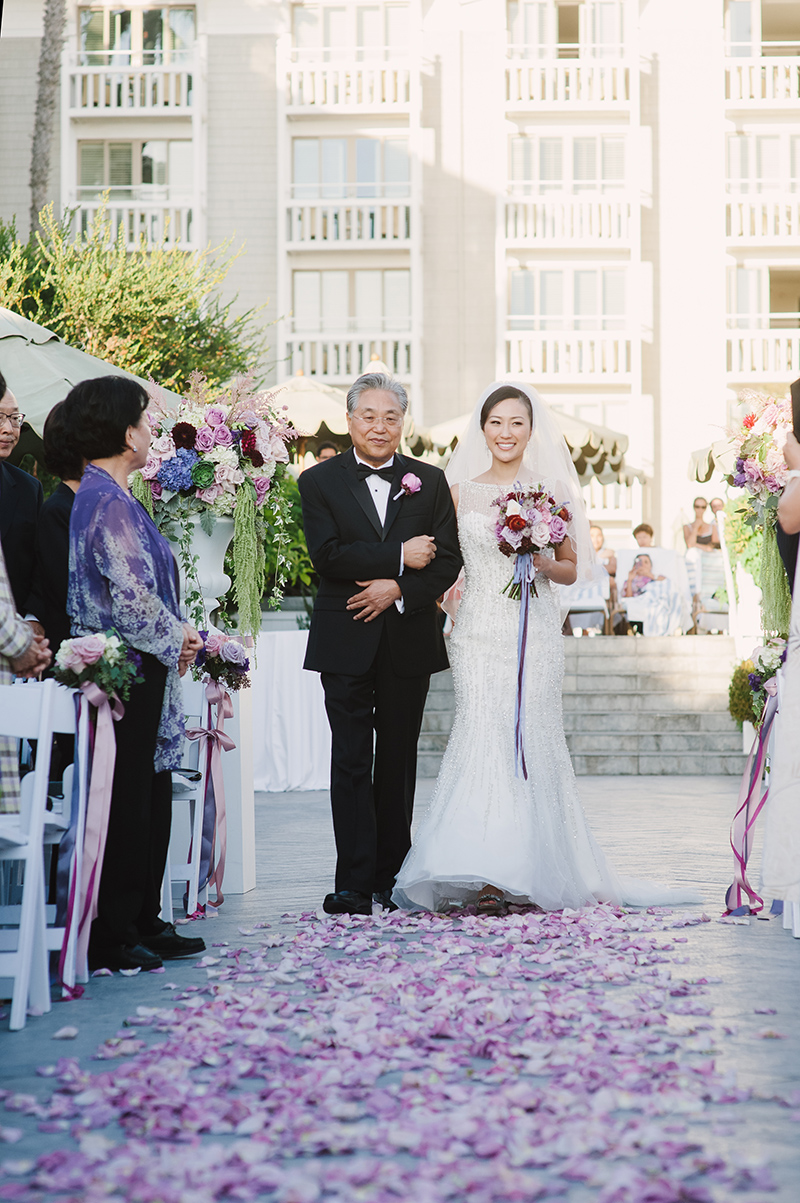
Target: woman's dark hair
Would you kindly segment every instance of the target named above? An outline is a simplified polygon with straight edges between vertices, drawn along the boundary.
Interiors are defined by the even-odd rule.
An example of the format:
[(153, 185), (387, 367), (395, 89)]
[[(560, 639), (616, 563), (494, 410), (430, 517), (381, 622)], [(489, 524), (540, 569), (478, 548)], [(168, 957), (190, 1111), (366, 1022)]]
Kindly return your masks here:
[(47, 471), (63, 480), (80, 480), (83, 473), (83, 458), (75, 449), (69, 428), (64, 415), (64, 402), (59, 402), (51, 410), (45, 421), (43, 429), (44, 459)]
[(82, 381), (72, 389), (63, 403), (63, 420), (69, 430), (73, 447), (78, 454), (88, 461), (116, 456), (124, 451), (126, 433), (129, 427), (138, 425), (149, 401), (148, 392), (136, 381), (127, 377), (111, 375)]
[(514, 399), (519, 401), (526, 410), (532, 428), (533, 426), (533, 415), (531, 401), (526, 395), (510, 385), (500, 387), (490, 394), (483, 405), (480, 414), (480, 427), (483, 431), (486, 422), (493, 409), (501, 402), (507, 399)]
[(654, 537), (654, 530), (648, 523), (641, 523), (632, 531), (634, 539), (638, 533), (643, 532), (652, 537)]
[(339, 448), (332, 442), (326, 441), (318, 444), (315, 455), (318, 456), (325, 450), (333, 450), (338, 456), (339, 452)]

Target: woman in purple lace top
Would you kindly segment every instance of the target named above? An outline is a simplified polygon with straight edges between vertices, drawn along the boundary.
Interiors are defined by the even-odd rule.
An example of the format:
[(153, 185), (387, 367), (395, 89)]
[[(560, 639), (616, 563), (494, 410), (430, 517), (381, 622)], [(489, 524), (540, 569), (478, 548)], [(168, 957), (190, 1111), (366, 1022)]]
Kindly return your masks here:
[(160, 895), (171, 826), (171, 769), (179, 767), (184, 733), (184, 712), (180, 679), (203, 643), (194, 629), (182, 620), (178, 600), (175, 562), (169, 546), (143, 507), (129, 494), (128, 475), (145, 464), (152, 434), (145, 414), (149, 397), (137, 381), (113, 376), (81, 382), (64, 401), (63, 417), (74, 444), (87, 463), (71, 512), (68, 608), (73, 636), (114, 629), (124, 644), (141, 654), (143, 683), (132, 687), (123, 718), (115, 724), (116, 756), (108, 832), (98, 899), (98, 916), (92, 927), (89, 954), (92, 967), (157, 969), (163, 959), (203, 951), (204, 941), (184, 939), (159, 919)]

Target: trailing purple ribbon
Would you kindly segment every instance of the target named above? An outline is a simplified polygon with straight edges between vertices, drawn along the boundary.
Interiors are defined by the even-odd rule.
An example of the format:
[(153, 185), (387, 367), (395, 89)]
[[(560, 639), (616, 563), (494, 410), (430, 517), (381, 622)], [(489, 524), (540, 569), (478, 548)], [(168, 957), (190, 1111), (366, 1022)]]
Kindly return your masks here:
[(518, 633), (518, 651), (517, 684), (515, 711), (515, 776), (528, 779), (524, 747), (526, 654), (530, 596), (534, 578), (533, 556), (529, 553), (515, 555), (513, 585), (520, 586), (520, 609)]
[[(209, 680), (206, 685), (207, 715), (207, 726), (187, 729), (186, 735), (189, 740), (203, 740), (205, 745), (201, 752), (205, 757), (205, 787), (199, 875), (199, 889), (207, 885), (216, 887), (217, 895), (215, 906), (221, 906), (224, 900), (222, 889), (226, 859), (227, 832), (226, 809), (221, 753), (235, 749), (235, 743), (224, 731), (224, 719), (233, 717), (233, 705), (228, 691), (217, 682)], [(212, 706), (216, 706), (216, 726), (212, 727)], [(218, 836), (218, 856), (215, 864), (215, 844)]]
[(769, 789), (764, 790), (756, 806), (756, 797), (760, 790), (771, 729), (778, 710), (777, 691), (768, 696), (763, 713), (761, 723), (746, 763), (739, 794), (738, 807), (731, 824), (730, 841), (734, 856), (734, 880), (724, 896), (728, 912), (736, 910), (742, 906), (742, 890), (747, 896), (751, 912), (755, 913), (763, 909), (763, 900), (752, 887), (747, 878), (747, 865), (752, 848), (754, 826), (768, 798)]

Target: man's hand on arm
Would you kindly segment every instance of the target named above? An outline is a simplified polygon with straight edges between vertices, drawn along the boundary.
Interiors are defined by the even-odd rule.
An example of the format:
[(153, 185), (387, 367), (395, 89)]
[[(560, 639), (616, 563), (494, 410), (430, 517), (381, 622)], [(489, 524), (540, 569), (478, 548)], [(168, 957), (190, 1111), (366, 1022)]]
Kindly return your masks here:
[(362, 587), (362, 591), (349, 599), (347, 605), (348, 611), (354, 612), (353, 617), (357, 620), (362, 619), (366, 622), (370, 622), (403, 596), (396, 580), (388, 579), (381, 579), (371, 581), (359, 581), (355, 583)]
[(48, 640), (35, 635), (30, 645), (20, 656), (11, 661), (12, 668), (16, 675), (29, 677), (36, 676), (47, 668), (51, 662), (52, 658)]
[(423, 569), (434, 559), (437, 551), (436, 545), (432, 537), (427, 535), (421, 535), (406, 541), (403, 545), (403, 562), (405, 567), (418, 570)]

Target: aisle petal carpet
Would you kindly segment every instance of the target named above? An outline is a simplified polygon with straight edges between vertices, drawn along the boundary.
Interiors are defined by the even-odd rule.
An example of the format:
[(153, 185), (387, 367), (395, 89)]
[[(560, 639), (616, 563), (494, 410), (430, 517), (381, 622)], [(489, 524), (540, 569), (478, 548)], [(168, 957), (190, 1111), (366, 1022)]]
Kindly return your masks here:
[[(46, 1198), (96, 1203), (204, 1203), (219, 1200), (268, 1200), (277, 1203), (513, 1203), (541, 1199), (590, 1199), (602, 1203), (761, 1203), (775, 1187), (767, 1167), (713, 1152), (708, 1134), (731, 1134), (747, 1118), (750, 1093), (715, 1068), (714, 1052), (732, 1031), (713, 1020), (707, 979), (684, 976), (686, 928), (709, 921), (704, 914), (657, 909), (639, 913), (604, 907), (546, 914), (524, 909), (504, 917), (405, 915), (329, 919), (310, 913), (241, 929), (236, 945), (219, 942), (198, 963), (188, 988), (159, 977), (163, 1005), (143, 1006), (95, 1054), (110, 1063), (99, 1073), (66, 1056), (39, 1071), (56, 1087), (50, 1098), (6, 1093), (0, 1138), (14, 1145), (13, 1112), (37, 1118), (45, 1150), (48, 1134), (70, 1132), (74, 1140), (32, 1159), (14, 1159), (11, 1146), (1, 1164), (0, 1199), (32, 1202)], [(800, 1091), (764, 1104), (800, 1112)], [(763, 1007), (763, 1039), (780, 1039), (768, 1006)]]

